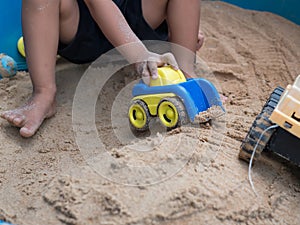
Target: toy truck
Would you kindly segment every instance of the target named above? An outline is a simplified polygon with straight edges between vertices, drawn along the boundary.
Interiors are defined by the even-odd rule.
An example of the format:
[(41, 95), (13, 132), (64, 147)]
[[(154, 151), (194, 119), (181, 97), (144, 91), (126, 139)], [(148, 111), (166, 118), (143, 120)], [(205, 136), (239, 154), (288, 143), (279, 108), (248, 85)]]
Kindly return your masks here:
[[(222, 105), (222, 102), (216, 89), (210, 81), (200, 78), (186, 79), (182, 72), (179, 70), (175, 71), (169, 66), (158, 68), (158, 79), (151, 79), (150, 85), (146, 85), (142, 80), (134, 86), (132, 92), (133, 97), (128, 112), (130, 126), (133, 131), (141, 132), (149, 130), (149, 122), (152, 117), (159, 117), (161, 124), (169, 129), (171, 129), (190, 123), (196, 123), (197, 119), (202, 112), (205, 112), (213, 107), (217, 108), (219, 110), (215, 110), (215, 117), (222, 115), (225, 111)], [(207, 116), (202, 122), (212, 119)]]
[[(257, 146), (253, 160), (257, 160), (261, 154), (262, 151), (271, 151), (280, 156), (285, 158), (300, 167), (300, 74), (296, 79), (293, 85), (288, 85), (285, 90), (278, 86), (272, 93), (263, 108), (260, 114), (257, 116), (241, 146), (239, 154), (239, 158), (244, 160), (249, 161), (253, 152), (254, 147)], [(273, 125), (278, 125), (278, 126), (265, 132), (266, 129)]]

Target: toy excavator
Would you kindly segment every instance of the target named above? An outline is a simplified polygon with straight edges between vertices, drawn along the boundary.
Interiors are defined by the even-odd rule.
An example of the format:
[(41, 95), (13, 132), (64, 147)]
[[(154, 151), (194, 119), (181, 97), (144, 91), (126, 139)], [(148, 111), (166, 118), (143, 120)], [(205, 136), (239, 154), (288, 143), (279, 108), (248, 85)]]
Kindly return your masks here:
[[(271, 151), (280, 156), (285, 158), (296, 165), (300, 166), (300, 74), (296, 79), (293, 85), (288, 85), (286, 89), (278, 87), (274, 90), (265, 104), (260, 114), (257, 116), (241, 146), (239, 154), (239, 158), (249, 162), (255, 147), (256, 149), (253, 160), (257, 160), (261, 154), (262, 151)], [(273, 126), (275, 127), (272, 129), (267, 129)]]
[[(170, 66), (158, 68), (158, 79), (151, 79), (150, 85), (146, 85), (142, 80), (133, 87), (132, 93), (133, 97), (128, 112), (129, 121), (132, 131), (143, 132), (149, 130), (149, 122), (152, 117), (158, 116), (161, 123), (164, 126), (168, 129), (172, 129), (189, 123), (195, 123), (200, 120), (200, 122), (206, 122), (225, 113), (220, 97), (214, 85), (205, 79), (201, 78), (186, 79), (182, 72), (179, 70), (173, 70)], [(211, 111), (210, 115), (206, 115), (207, 110)]]

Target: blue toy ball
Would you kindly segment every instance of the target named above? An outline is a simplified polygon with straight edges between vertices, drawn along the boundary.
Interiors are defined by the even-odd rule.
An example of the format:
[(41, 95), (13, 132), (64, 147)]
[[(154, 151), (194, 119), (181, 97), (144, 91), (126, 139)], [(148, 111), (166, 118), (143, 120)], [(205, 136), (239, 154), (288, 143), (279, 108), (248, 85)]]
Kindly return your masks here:
[(16, 75), (17, 71), (18, 70), (16, 61), (12, 58), (11, 57), (4, 54), (0, 54), (0, 79), (5, 78), (10, 78)]
[(9, 223), (4, 221), (0, 220), (0, 225), (13, 225)]

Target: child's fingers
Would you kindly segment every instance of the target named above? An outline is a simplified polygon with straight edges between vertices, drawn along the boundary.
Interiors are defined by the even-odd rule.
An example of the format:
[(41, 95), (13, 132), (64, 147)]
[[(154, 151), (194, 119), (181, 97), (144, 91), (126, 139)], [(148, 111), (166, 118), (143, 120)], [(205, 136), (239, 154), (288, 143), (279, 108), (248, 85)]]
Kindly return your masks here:
[(178, 70), (178, 65), (176, 60), (173, 54), (171, 53), (166, 53), (162, 55), (157, 55), (159, 54), (152, 53), (150, 57), (145, 61), (137, 63), (136, 64), (136, 69), (138, 73), (142, 78), (143, 82), (148, 85), (150, 84), (151, 77), (152, 79), (156, 79), (158, 78), (158, 74), (157, 67), (162, 66), (166, 64), (171, 65), (174, 70)]
[(166, 53), (161, 56), (163, 62), (168, 64), (171, 65), (174, 70), (178, 70), (179, 68), (179, 67), (175, 58), (173, 54), (171, 53)]
[(145, 84), (150, 85), (150, 74), (148, 73), (147, 75), (146, 73), (142, 75), (142, 79)]
[(204, 35), (202, 31), (199, 31), (198, 35), (198, 39), (196, 47), (196, 50), (199, 50), (202, 46), (204, 42)]
[(142, 78), (143, 82), (148, 85), (150, 84), (150, 74), (148, 69), (147, 62), (138, 62), (140, 63), (136, 63), (136, 69), (138, 73)]
[(158, 74), (157, 70), (158, 62), (157, 58), (152, 58), (151, 56), (148, 60), (147, 64), (150, 75), (153, 79), (157, 79), (158, 78)]

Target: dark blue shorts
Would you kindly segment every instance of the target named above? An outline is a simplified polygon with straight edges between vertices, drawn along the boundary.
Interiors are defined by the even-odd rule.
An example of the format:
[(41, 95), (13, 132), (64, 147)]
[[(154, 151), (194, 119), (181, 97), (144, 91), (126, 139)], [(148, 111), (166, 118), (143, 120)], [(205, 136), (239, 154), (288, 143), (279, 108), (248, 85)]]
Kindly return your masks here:
[[(83, 0), (77, 0), (79, 6), (80, 14), (80, 19), (79, 23), (78, 30), (75, 37), (71, 43), (67, 44), (59, 43), (58, 50), (58, 54), (63, 57), (72, 62), (78, 64), (91, 62), (97, 59), (99, 56), (112, 49), (113, 47), (107, 39), (99, 28), (97, 24), (92, 17), (88, 9)], [(158, 40), (167, 41), (168, 37), (168, 27), (165, 20), (157, 29), (153, 30), (147, 23), (143, 17), (142, 10), (141, 0), (114, 0), (115, 3), (119, 8), (123, 14), (134, 33), (138, 36), (140, 40)]]

